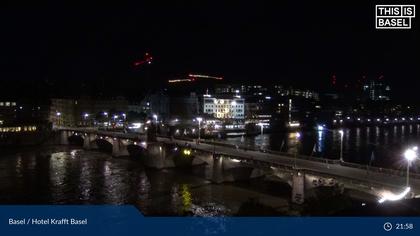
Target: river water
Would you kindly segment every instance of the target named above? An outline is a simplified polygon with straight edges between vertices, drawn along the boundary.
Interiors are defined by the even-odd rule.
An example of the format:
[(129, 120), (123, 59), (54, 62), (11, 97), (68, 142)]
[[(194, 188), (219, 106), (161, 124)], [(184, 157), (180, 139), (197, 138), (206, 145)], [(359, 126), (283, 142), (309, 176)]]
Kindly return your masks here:
[(226, 215), (236, 215), (242, 205), (252, 199), (257, 199), (262, 204), (277, 209), (289, 208), (290, 188), (281, 184), (274, 183), (272, 187), (269, 182), (258, 180), (235, 184), (212, 184), (208, 181), (194, 175), (188, 170), (169, 169), (165, 170), (152, 170), (144, 168), (141, 161), (130, 158), (120, 159), (112, 158), (109, 154), (101, 152), (84, 150), (77, 147), (49, 146), (50, 147), (30, 148), (22, 150), (10, 150), (6, 153), (2, 152), (0, 159), (0, 204), (133, 204), (145, 215), (196, 215), (203, 216)]
[[(43, 146), (14, 149), (0, 150), (0, 204), (133, 204), (145, 215), (195, 215), (199, 216), (242, 215), (302, 215), (324, 214), (324, 209), (338, 197), (327, 198), (324, 196), (315, 202), (316, 209), (307, 210), (290, 204), (291, 188), (285, 183), (274, 181), (268, 177), (242, 182), (219, 184), (213, 184), (197, 175), (190, 169), (183, 170), (177, 169), (155, 170), (145, 168), (140, 160), (133, 158), (112, 158), (110, 154), (97, 151), (88, 151), (76, 146)], [(405, 148), (412, 145), (420, 144), (420, 125), (411, 126), (373, 127), (345, 129), (343, 137), (343, 154), (345, 161), (378, 166), (390, 167), (398, 169), (407, 168), (401, 154)], [(300, 137), (296, 138), (296, 133), (274, 134), (266, 134), (253, 137), (235, 138), (227, 139), (231, 142), (256, 148), (278, 150), (294, 153), (298, 152), (319, 158), (339, 159), (340, 137), (338, 130), (322, 131), (314, 131), (302, 132)], [(354, 206), (361, 203), (357, 200), (347, 205), (353, 215)], [(410, 168), (412, 172), (418, 172), (418, 162)], [(334, 208), (341, 208), (343, 200), (339, 199)], [(327, 199), (324, 205), (318, 204), (323, 198)], [(370, 210), (362, 214), (371, 214)], [(420, 214), (420, 209), (414, 214)]]
[[(385, 167), (397, 169), (406, 168), (406, 163), (402, 155), (406, 148), (416, 145), (420, 147), (420, 125), (400, 125), (385, 127), (363, 127), (343, 129), (344, 133), (343, 138), (343, 159), (348, 162), (363, 164), (381, 167)], [(310, 131), (302, 132), (298, 139), (296, 132), (272, 134), (265, 134), (252, 137), (242, 137), (228, 138), (227, 141), (238, 145), (247, 146), (251, 148), (260, 148), (286, 152), (295, 154), (297, 152), (300, 154), (311, 155), (315, 158), (320, 158), (339, 159), (341, 136), (338, 130), (325, 130), (321, 131)], [(417, 163), (414, 163), (411, 171), (417, 172)]]

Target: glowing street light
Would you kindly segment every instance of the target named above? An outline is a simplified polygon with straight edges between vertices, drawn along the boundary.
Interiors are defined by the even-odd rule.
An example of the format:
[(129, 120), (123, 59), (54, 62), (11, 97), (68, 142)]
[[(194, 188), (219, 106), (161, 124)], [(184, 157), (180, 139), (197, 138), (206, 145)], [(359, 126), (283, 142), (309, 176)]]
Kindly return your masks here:
[(183, 153), (185, 156), (190, 156), (191, 154), (191, 150), (187, 149), (185, 149), (184, 148)]
[(197, 117), (196, 119), (198, 122), (198, 140), (200, 143), (200, 136), (201, 138), (200, 133), (201, 123), (203, 119), (202, 117)]
[(344, 132), (343, 130), (339, 130), (340, 138), (340, 162), (343, 162), (343, 142)]
[(153, 114), (153, 118), (155, 119), (155, 135), (157, 138), (157, 133), (158, 133), (157, 129), (158, 117), (156, 114)]
[(58, 125), (62, 125), (61, 119), (62, 121), (61, 117), (62, 113), (60, 112), (56, 112), (57, 120)]
[(406, 186), (409, 187), (409, 169), (411, 162), (415, 160), (418, 156), (417, 150), (419, 149), (416, 146), (408, 149), (404, 152), (404, 156), (407, 161), (407, 167), (406, 182)]
[(263, 135), (264, 124), (262, 123), (257, 123), (258, 127), (259, 125), (261, 129), (261, 135)]
[(317, 125), (317, 130), (319, 131), (323, 131), (324, 129), (324, 125)]

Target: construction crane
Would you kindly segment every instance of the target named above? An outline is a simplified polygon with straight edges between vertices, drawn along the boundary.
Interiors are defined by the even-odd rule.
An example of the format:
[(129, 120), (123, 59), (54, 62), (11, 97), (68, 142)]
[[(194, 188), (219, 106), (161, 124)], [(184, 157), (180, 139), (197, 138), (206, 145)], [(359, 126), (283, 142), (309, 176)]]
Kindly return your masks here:
[(150, 54), (146, 52), (143, 58), (139, 60), (134, 61), (133, 65), (135, 68), (139, 67), (144, 64), (151, 64), (153, 59), (153, 58)]
[(194, 74), (190, 74), (187, 76), (193, 79), (202, 78), (208, 79), (223, 80), (223, 78), (222, 77), (218, 77), (206, 75)]
[(189, 82), (193, 82), (199, 79), (208, 79), (219, 80), (223, 80), (223, 77), (218, 77), (206, 75), (196, 74), (188, 74), (187, 78), (180, 79), (176, 79), (168, 80), (169, 83)]

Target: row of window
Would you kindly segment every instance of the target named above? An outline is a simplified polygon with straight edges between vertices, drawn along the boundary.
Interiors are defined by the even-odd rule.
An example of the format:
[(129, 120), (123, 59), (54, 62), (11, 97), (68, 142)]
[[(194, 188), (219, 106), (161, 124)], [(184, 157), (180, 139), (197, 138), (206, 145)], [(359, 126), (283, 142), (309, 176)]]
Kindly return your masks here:
[(2, 133), (9, 132), (32, 132), (37, 130), (37, 127), (35, 126), (19, 126), (15, 127), (0, 127), (0, 132), (4, 132)]
[(235, 103), (240, 104), (244, 104), (244, 100), (242, 99), (237, 99), (233, 100), (229, 99), (204, 99), (204, 104), (213, 104), (211, 103), (220, 104), (230, 104)]
[(230, 104), (222, 105), (206, 104), (203, 106), (208, 107), (217, 107), (222, 108), (237, 107), (243, 107), (243, 105)]
[(219, 118), (232, 118), (234, 119), (239, 118), (239, 119), (244, 117), (244, 115), (242, 114), (238, 114), (231, 116), (227, 115), (229, 114), (220, 113), (216, 113), (216, 117)]
[(16, 102), (0, 102), (0, 106), (4, 106), (8, 107), (12, 106), (16, 106)]
[(244, 111), (241, 109), (233, 109), (229, 111), (230, 110), (226, 111), (225, 109), (205, 109), (205, 112), (208, 113), (215, 113), (213, 112), (225, 113), (234, 112), (241, 113)]

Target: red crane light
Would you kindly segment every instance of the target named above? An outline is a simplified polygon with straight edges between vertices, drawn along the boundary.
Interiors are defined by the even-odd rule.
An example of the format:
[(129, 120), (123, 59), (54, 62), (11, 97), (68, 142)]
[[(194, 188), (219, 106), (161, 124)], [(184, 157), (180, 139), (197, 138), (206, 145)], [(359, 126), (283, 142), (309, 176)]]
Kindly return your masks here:
[(148, 63), (146, 64), (151, 64), (153, 59), (153, 58), (149, 53), (145, 53), (144, 57), (140, 60), (135, 61), (133, 64), (134, 67), (137, 67), (143, 64)]

